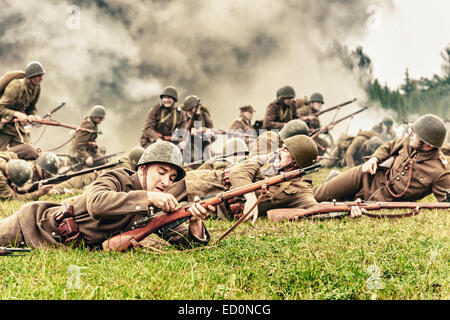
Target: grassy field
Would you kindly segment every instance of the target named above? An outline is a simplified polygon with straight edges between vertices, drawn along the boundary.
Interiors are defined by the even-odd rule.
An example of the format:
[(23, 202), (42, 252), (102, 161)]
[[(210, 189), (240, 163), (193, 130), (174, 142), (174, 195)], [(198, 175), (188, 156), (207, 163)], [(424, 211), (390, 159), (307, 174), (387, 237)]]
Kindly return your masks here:
[[(0, 257), (0, 299), (33, 300), (37, 299), (52, 300), (66, 299), (71, 300), (112, 299), (118, 300), (155, 299), (178, 300), (208, 300), (233, 299), (293, 300), (300, 299), (319, 300), (330, 299), (437, 300), (449, 300), (449, 242), (450, 216), (448, 211), (424, 210), (419, 216), (396, 220), (377, 220), (364, 217), (353, 220), (348, 218), (316, 222), (310, 221), (273, 223), (264, 218), (259, 219), (255, 225), (243, 223), (215, 248), (186, 252), (177, 251), (152, 234), (144, 243), (163, 250), (164, 254), (155, 253), (150, 250), (121, 253), (92, 252), (79, 249), (37, 250), (20, 257)], [(232, 222), (207, 220), (206, 224), (214, 241), (231, 226)], [(5, 217), (15, 212), (24, 203), (12, 201), (0, 203), (1, 217)], [(322, 170), (312, 176), (315, 183), (320, 183), (328, 171)], [(63, 197), (45, 196), (43, 200), (60, 201)], [(431, 195), (426, 201), (436, 201)]]

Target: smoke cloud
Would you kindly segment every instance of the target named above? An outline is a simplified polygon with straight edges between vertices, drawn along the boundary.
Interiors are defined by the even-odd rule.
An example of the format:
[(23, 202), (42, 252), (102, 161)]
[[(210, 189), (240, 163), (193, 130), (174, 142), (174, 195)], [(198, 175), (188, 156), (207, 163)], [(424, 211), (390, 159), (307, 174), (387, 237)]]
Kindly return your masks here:
[[(252, 1), (234, 0), (154, 1), (63, 1), (1, 0), (0, 23), (0, 73), (25, 68), (28, 61), (39, 60), (46, 70), (38, 108), (39, 114), (44, 114), (64, 101), (67, 105), (52, 117), (56, 120), (78, 125), (94, 104), (106, 106), (107, 118), (99, 125), (104, 134), (99, 137), (98, 143), (107, 147), (108, 152), (127, 151), (138, 144), (145, 116), (149, 108), (159, 102), (159, 95), (164, 87), (172, 85), (178, 89), (180, 102), (190, 94), (198, 95), (211, 112), (215, 127), (225, 130), (238, 115), (238, 106), (251, 103), (257, 110), (254, 119), (262, 119), (267, 105), (275, 99), (276, 90), (285, 85), (292, 85), (300, 98), (320, 91), (324, 96), (327, 107), (357, 97), (359, 103), (340, 112), (339, 117), (356, 110), (364, 103), (365, 95), (359, 84), (358, 76), (346, 69), (338, 58), (324, 57), (332, 42), (344, 42), (349, 38), (363, 38), (370, 18), (367, 8), (379, 1), (334, 0), (312, 1), (287, 0), (281, 1), (264, 0)], [(61, 128), (49, 128), (37, 145), (45, 150), (58, 146), (69, 138), (69, 133)], [(376, 110), (355, 116), (348, 133), (354, 133), (364, 125), (374, 124), (380, 117)], [(32, 129), (32, 143), (39, 135), (41, 129)], [(348, 122), (335, 128), (333, 134), (345, 130)], [(322, 123), (326, 124), (335, 114), (323, 115)], [(67, 146), (57, 152), (68, 151)]]

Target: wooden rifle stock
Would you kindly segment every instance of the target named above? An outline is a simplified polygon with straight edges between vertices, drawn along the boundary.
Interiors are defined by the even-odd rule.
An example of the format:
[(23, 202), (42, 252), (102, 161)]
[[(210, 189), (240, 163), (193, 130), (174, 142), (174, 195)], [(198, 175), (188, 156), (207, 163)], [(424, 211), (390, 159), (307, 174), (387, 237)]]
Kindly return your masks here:
[(422, 202), (363, 202), (359, 203), (355, 202), (345, 202), (341, 203), (335, 202), (325, 202), (308, 209), (275, 209), (269, 210), (267, 214), (269, 219), (275, 222), (279, 222), (289, 220), (300, 220), (298, 219), (324, 214), (336, 212), (343, 212), (350, 213), (352, 206), (358, 206), (367, 210), (368, 211), (387, 209), (412, 209), (413, 211), (407, 213), (393, 214), (376, 214), (368, 212), (362, 214), (372, 218), (400, 218), (413, 216), (419, 214), (420, 209), (450, 209), (450, 202), (438, 202), (434, 203)]
[[(151, 218), (150, 222), (143, 227), (124, 232), (105, 241), (101, 244), (104, 250), (118, 251), (122, 252), (133, 246), (136, 247), (140, 246), (139, 242), (162, 227), (177, 220), (191, 217), (189, 207), (194, 203), (190, 203), (171, 213), (157, 213)], [(228, 200), (250, 192), (266, 188), (268, 186), (276, 184), (317, 171), (321, 164), (314, 164), (312, 166), (287, 172), (282, 174), (227, 191), (203, 199), (199, 202), (205, 209), (210, 205), (214, 206)]]

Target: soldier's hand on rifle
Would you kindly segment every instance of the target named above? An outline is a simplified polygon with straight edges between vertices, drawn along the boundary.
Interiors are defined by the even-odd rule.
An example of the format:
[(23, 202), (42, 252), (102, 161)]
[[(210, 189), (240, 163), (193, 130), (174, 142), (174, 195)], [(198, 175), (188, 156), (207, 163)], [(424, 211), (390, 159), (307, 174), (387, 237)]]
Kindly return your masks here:
[(199, 203), (201, 199), (197, 196), (195, 196), (194, 199), (194, 204), (189, 207), (189, 211), (192, 213), (192, 217), (188, 220), (191, 222), (195, 222), (203, 220), (205, 220), (208, 216), (216, 211), (215, 207), (211, 205), (206, 208), (205, 208)]
[(369, 173), (373, 176), (376, 172), (377, 168), (377, 163), (378, 161), (376, 157), (372, 157), (362, 165), (362, 172), (365, 173)]
[(149, 207), (151, 205), (155, 206), (159, 208), (165, 212), (170, 212), (174, 211), (178, 208), (179, 204), (175, 197), (172, 194), (160, 192), (147, 192), (148, 202)]
[[(362, 208), (361, 208), (358, 206), (352, 206), (351, 209), (350, 214), (350, 218), (356, 218), (361, 216), (363, 212), (364, 213), (367, 213), (366, 209)], [(355, 203), (360, 204), (362, 202), (360, 198), (358, 198), (355, 202)]]
[(55, 186), (54, 184), (42, 185), (40, 182), (37, 190), (37, 194), (39, 197), (44, 195), (48, 194), (51, 189)]
[(15, 113), (14, 111), (14, 117), (20, 122), (25, 122), (29, 121), (29, 116), (27, 114), (20, 112), (16, 111)]
[(93, 164), (93, 157), (88, 157), (85, 162), (87, 166), (92, 166)]
[[(252, 193), (248, 193), (244, 195), (244, 196), (246, 200), (244, 207), (244, 214), (245, 214), (253, 207), (257, 200), (256, 194), (253, 191)], [(256, 205), (255, 207), (250, 214), (246, 217), (244, 221), (248, 221), (248, 220), (252, 219), (251, 223), (254, 224), (256, 221), (258, 217), (258, 208)]]

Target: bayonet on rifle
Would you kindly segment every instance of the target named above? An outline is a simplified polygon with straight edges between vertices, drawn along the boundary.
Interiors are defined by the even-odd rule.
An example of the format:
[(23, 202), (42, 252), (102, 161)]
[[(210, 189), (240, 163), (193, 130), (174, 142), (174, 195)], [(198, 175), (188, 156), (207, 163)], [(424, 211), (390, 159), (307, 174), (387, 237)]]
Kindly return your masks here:
[(67, 103), (63, 102), (61, 104), (43, 116), (41, 118), (43, 119), (48, 118), (50, 119), (53, 114), (60, 109)]

